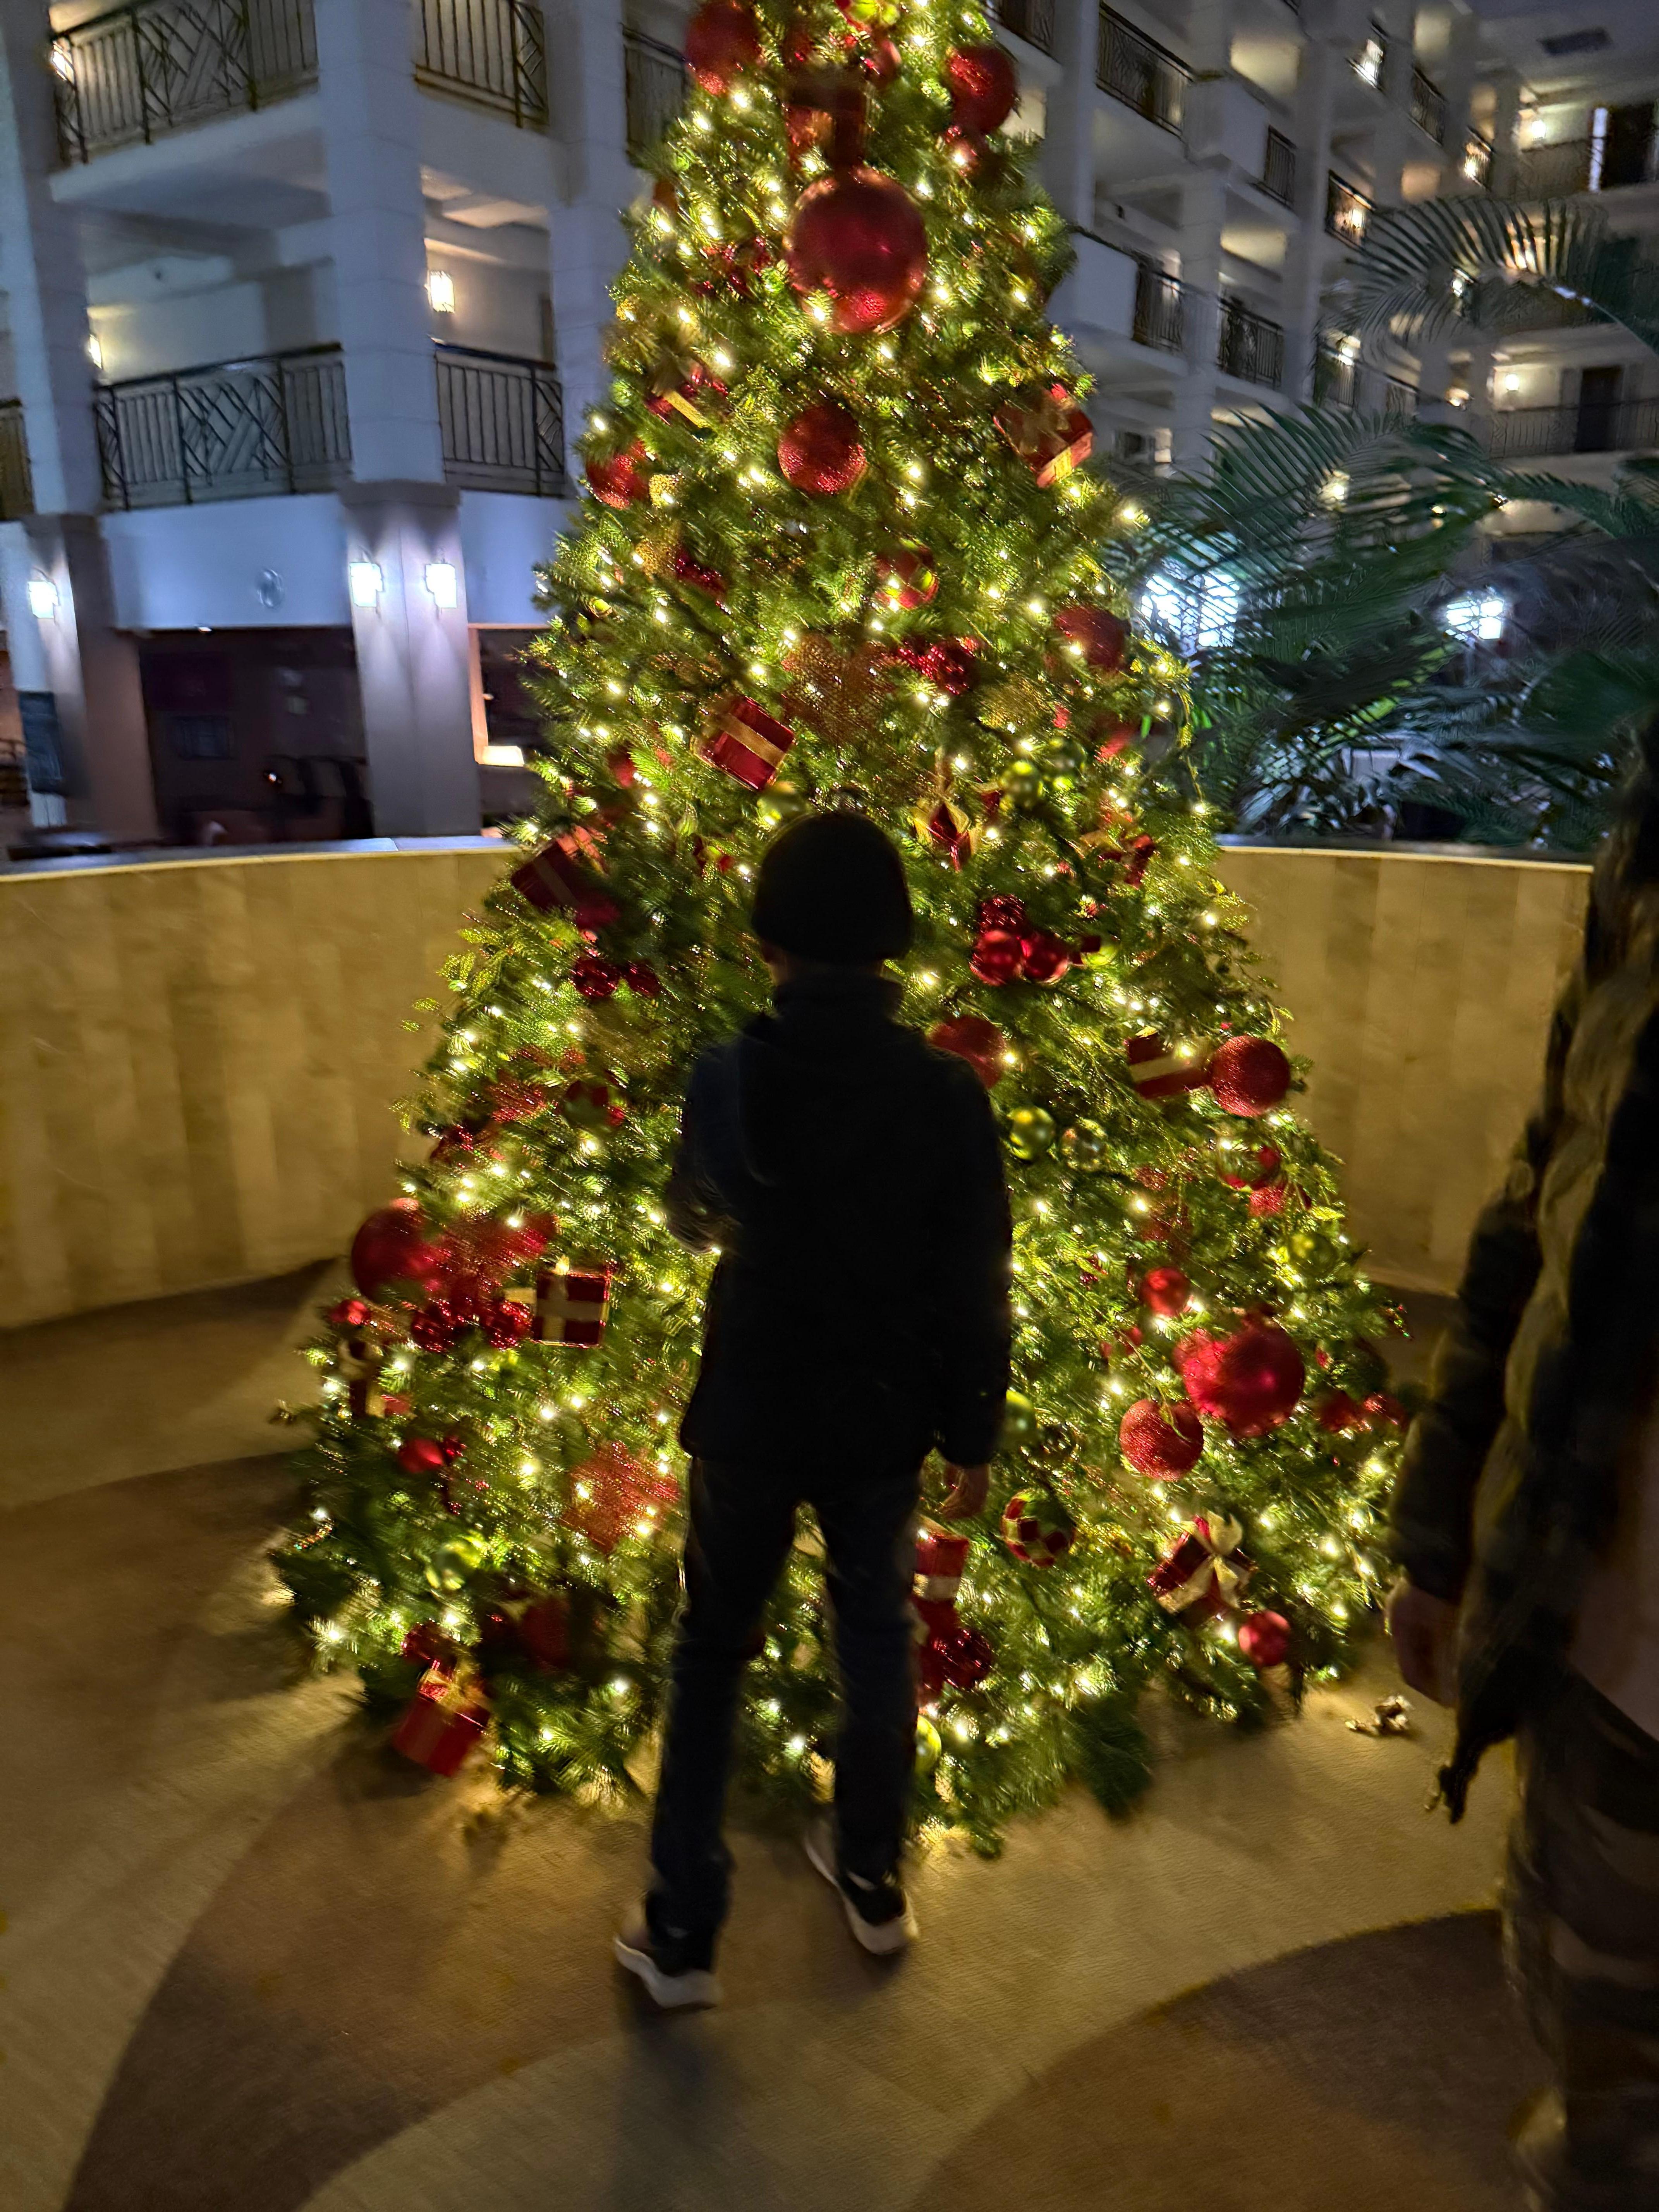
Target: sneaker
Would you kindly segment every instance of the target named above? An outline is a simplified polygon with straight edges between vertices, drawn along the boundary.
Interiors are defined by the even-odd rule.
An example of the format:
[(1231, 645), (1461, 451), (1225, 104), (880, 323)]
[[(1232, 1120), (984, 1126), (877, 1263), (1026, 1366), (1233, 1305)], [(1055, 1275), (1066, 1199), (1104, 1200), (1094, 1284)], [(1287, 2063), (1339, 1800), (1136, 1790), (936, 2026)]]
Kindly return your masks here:
[(692, 1963), (687, 1955), (689, 1945), (671, 1936), (658, 1937), (643, 1912), (612, 1941), (617, 1964), (639, 1979), (659, 2008), (665, 2009), (711, 2008), (721, 2002), (722, 1993), (720, 1983), (707, 1963)]
[(866, 1951), (874, 1955), (891, 1955), (905, 1948), (918, 1935), (917, 1923), (896, 1873), (875, 1882), (839, 1869), (831, 1826), (828, 1820), (814, 1825), (803, 1840), (810, 1863), (837, 1891), (854, 1937)]

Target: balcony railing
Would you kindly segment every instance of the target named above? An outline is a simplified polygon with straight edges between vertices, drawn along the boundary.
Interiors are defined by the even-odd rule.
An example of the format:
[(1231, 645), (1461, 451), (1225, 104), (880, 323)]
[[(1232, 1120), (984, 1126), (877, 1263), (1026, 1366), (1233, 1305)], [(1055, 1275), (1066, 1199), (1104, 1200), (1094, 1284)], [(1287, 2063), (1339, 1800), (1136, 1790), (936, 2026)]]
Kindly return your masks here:
[(1546, 198), (1568, 196), (1595, 188), (1592, 179), (1594, 145), (1589, 137), (1522, 148), (1516, 158), (1516, 196), (1525, 198)]
[(343, 367), (338, 348), (325, 347), (118, 382), (99, 388), (94, 398), (105, 501), (113, 507), (135, 508), (329, 489), (349, 476), (350, 453)]
[(1371, 22), (1364, 39), (1350, 56), (1350, 64), (1355, 75), (1368, 86), (1380, 89), (1387, 64), (1389, 41), (1387, 34), (1380, 25)]
[(137, 3), (96, 15), (54, 37), (50, 50), (60, 155), (64, 163), (84, 162), (97, 154), (177, 131), (225, 114), (264, 107), (315, 83), (317, 60), (313, 0), (137, 0)]
[(1437, 144), (1444, 143), (1447, 118), (1446, 101), (1440, 91), (1421, 70), (1413, 68), (1411, 88), (1411, 111), (1413, 123)]
[(1174, 354), (1183, 352), (1185, 341), (1184, 292), (1181, 283), (1147, 261), (1138, 261), (1132, 330), (1134, 343)]
[(1294, 204), (1297, 177), (1297, 150), (1293, 143), (1276, 130), (1267, 129), (1261, 188), (1265, 194), (1288, 207)]
[(1417, 387), (1393, 376), (1385, 376), (1382, 380), (1382, 411), (1385, 416), (1396, 420), (1411, 420), (1416, 417), (1419, 396)]
[(629, 31), (624, 37), (626, 125), (629, 154), (638, 165), (679, 115), (685, 95), (687, 74), (682, 57), (674, 48), (641, 33)]
[(0, 521), (15, 520), (34, 513), (33, 495), (21, 401), (15, 398), (0, 400)]
[(996, 0), (995, 11), (997, 21), (1010, 33), (1046, 53), (1053, 54), (1054, 48), (1054, 0)]
[(1610, 403), (1584, 402), (1576, 405), (1502, 410), (1491, 416), (1488, 444), (1492, 457), (1500, 459), (1576, 453), (1644, 452), (1659, 448), (1659, 398)]
[(1483, 189), (1490, 188), (1493, 161), (1493, 143), (1478, 131), (1471, 130), (1465, 140), (1461, 171), (1464, 178)]
[(427, 88), (451, 94), (509, 117), (518, 127), (544, 129), (549, 113), (543, 12), (538, 0), (417, 0), (416, 79)]
[(436, 348), (437, 394), (446, 479), (460, 487), (560, 497), (567, 491), (562, 387), (554, 368), (540, 362), (450, 345)]
[(1337, 347), (1321, 344), (1315, 352), (1312, 397), (1316, 404), (1351, 409), (1358, 404), (1359, 373), (1357, 359), (1342, 352)]
[(1222, 372), (1257, 385), (1277, 386), (1282, 382), (1284, 362), (1284, 333), (1280, 326), (1251, 312), (1235, 301), (1222, 301), (1217, 359)]
[(1179, 58), (1144, 35), (1109, 8), (1100, 9), (1096, 77), (1100, 88), (1164, 129), (1180, 135), (1190, 72)]
[(1325, 224), (1328, 233), (1351, 246), (1357, 246), (1363, 242), (1374, 208), (1368, 198), (1334, 173), (1328, 173)]

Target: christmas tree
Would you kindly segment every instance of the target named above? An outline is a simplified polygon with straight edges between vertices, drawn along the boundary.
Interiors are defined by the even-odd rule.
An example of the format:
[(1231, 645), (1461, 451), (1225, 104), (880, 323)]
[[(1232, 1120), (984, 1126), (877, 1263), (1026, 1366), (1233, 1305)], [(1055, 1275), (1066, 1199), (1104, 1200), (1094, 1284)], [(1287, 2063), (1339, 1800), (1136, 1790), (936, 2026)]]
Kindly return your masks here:
[[(920, 921), (905, 1016), (976, 1068), (1000, 1115), (1014, 1187), (1017, 1377), (986, 1523), (919, 1538), (920, 1815), (991, 1847), (1009, 1817), (1078, 1777), (1116, 1804), (1145, 1778), (1136, 1698), (1154, 1679), (1225, 1719), (1337, 1666), (1379, 1570), (1365, 1547), (1393, 1458), (1377, 1304), (1344, 1233), (1330, 1164), (1285, 1101), (1296, 1083), (1197, 804), (1159, 769), (1185, 742), (1184, 667), (1131, 625), (1109, 551), (1137, 518), (1089, 467), (1084, 379), (1042, 308), (1068, 263), (1066, 228), (1026, 174), (1012, 67), (976, 8), (910, 0), (709, 1), (687, 37), (695, 92), (665, 144), (616, 296), (610, 396), (587, 427), (583, 517), (545, 574), (546, 803), (448, 969), (441, 1036), (410, 1117), (431, 1147), (353, 1247), (356, 1282), (312, 1347), (324, 1377), (305, 1461), (308, 1514), (278, 1565), (320, 1661), (353, 1664), (402, 1747), (442, 1771), (481, 1737), (507, 1783), (592, 1795), (628, 1790), (646, 1773), (678, 1591), (677, 1419), (695, 1369), (708, 1261), (672, 1242), (662, 1201), (690, 1059), (764, 1004), (765, 980), (745, 933), (749, 879), (768, 835), (805, 808), (860, 807), (903, 842)], [(823, 1795), (836, 1700), (811, 1532), (804, 1531), (753, 1667), (740, 1754), (750, 1782), (793, 1803)]]

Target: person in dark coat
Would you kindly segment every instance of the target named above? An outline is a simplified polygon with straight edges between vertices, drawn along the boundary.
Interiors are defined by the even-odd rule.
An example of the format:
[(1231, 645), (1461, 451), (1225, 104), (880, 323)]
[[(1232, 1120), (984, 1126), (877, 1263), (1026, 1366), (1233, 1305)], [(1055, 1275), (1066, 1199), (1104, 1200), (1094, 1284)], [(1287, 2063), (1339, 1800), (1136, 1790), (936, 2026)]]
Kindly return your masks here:
[(798, 1507), (812, 1506), (826, 1553), (844, 1708), (831, 1823), (808, 1838), (809, 1856), (838, 1890), (853, 1933), (868, 1951), (894, 1952), (915, 1932), (899, 1871), (912, 1786), (916, 1719), (912, 1581), (921, 1463), (933, 1449), (948, 1463), (948, 1517), (982, 1510), (1008, 1382), (1011, 1222), (1000, 1141), (986, 1091), (965, 1060), (934, 1049), (896, 1018), (902, 988), (883, 969), (908, 950), (915, 924), (899, 854), (873, 823), (846, 811), (802, 818), (774, 841), (759, 869), (751, 924), (774, 981), (774, 1008), (694, 1063), (669, 1192), (670, 1219), (683, 1242), (720, 1255), (708, 1296), (702, 1366), (679, 1432), (691, 1459), (682, 1614), (652, 1841), (653, 1881), (641, 1923), (617, 1940), (617, 1959), (667, 2006), (717, 2002), (712, 1967), (730, 1884), (721, 1823), (740, 1679), (794, 1537)]
[(1595, 869), (1583, 951), (1553, 1018), (1541, 1095), (1498, 1192), (1476, 1224), (1453, 1325), (1437, 1352), (1430, 1399), (1409, 1437), (1394, 1514), (1404, 1578), (1390, 1601), (1390, 1627), (1407, 1682), (1456, 1709), (1456, 1740), (1440, 1784), (1455, 1820), (1485, 1751), (1514, 1735), (1522, 1789), (1505, 1899), (1510, 1962), (1554, 2081), (1522, 2143), (1534, 2206), (1561, 2212), (1659, 2212), (1659, 722), (1645, 736), (1634, 788)]

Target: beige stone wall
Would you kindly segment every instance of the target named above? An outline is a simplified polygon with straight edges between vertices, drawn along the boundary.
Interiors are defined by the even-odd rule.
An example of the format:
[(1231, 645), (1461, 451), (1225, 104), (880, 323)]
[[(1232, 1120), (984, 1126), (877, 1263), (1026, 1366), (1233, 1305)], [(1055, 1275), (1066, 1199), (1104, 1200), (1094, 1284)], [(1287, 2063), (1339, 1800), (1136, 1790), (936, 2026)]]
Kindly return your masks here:
[[(0, 877), (0, 1326), (276, 1273), (341, 1249), (358, 1218), (387, 1194), (402, 1133), (391, 1112), (426, 1048), (410, 1017), (502, 855), (489, 848), (191, 860)], [(1514, 1133), (1534, 1080), (1551, 997), (1576, 941), (1587, 872), (1581, 868), (1235, 849), (1222, 862), (1226, 879), (1256, 910), (1258, 944), (1296, 1022), (1293, 1043), (1316, 1062), (1308, 1107), (1321, 1134), (1346, 1161), (1351, 1205), (1379, 1275), (1403, 1284), (1443, 1289), (1455, 1280), (1466, 1227)]]

